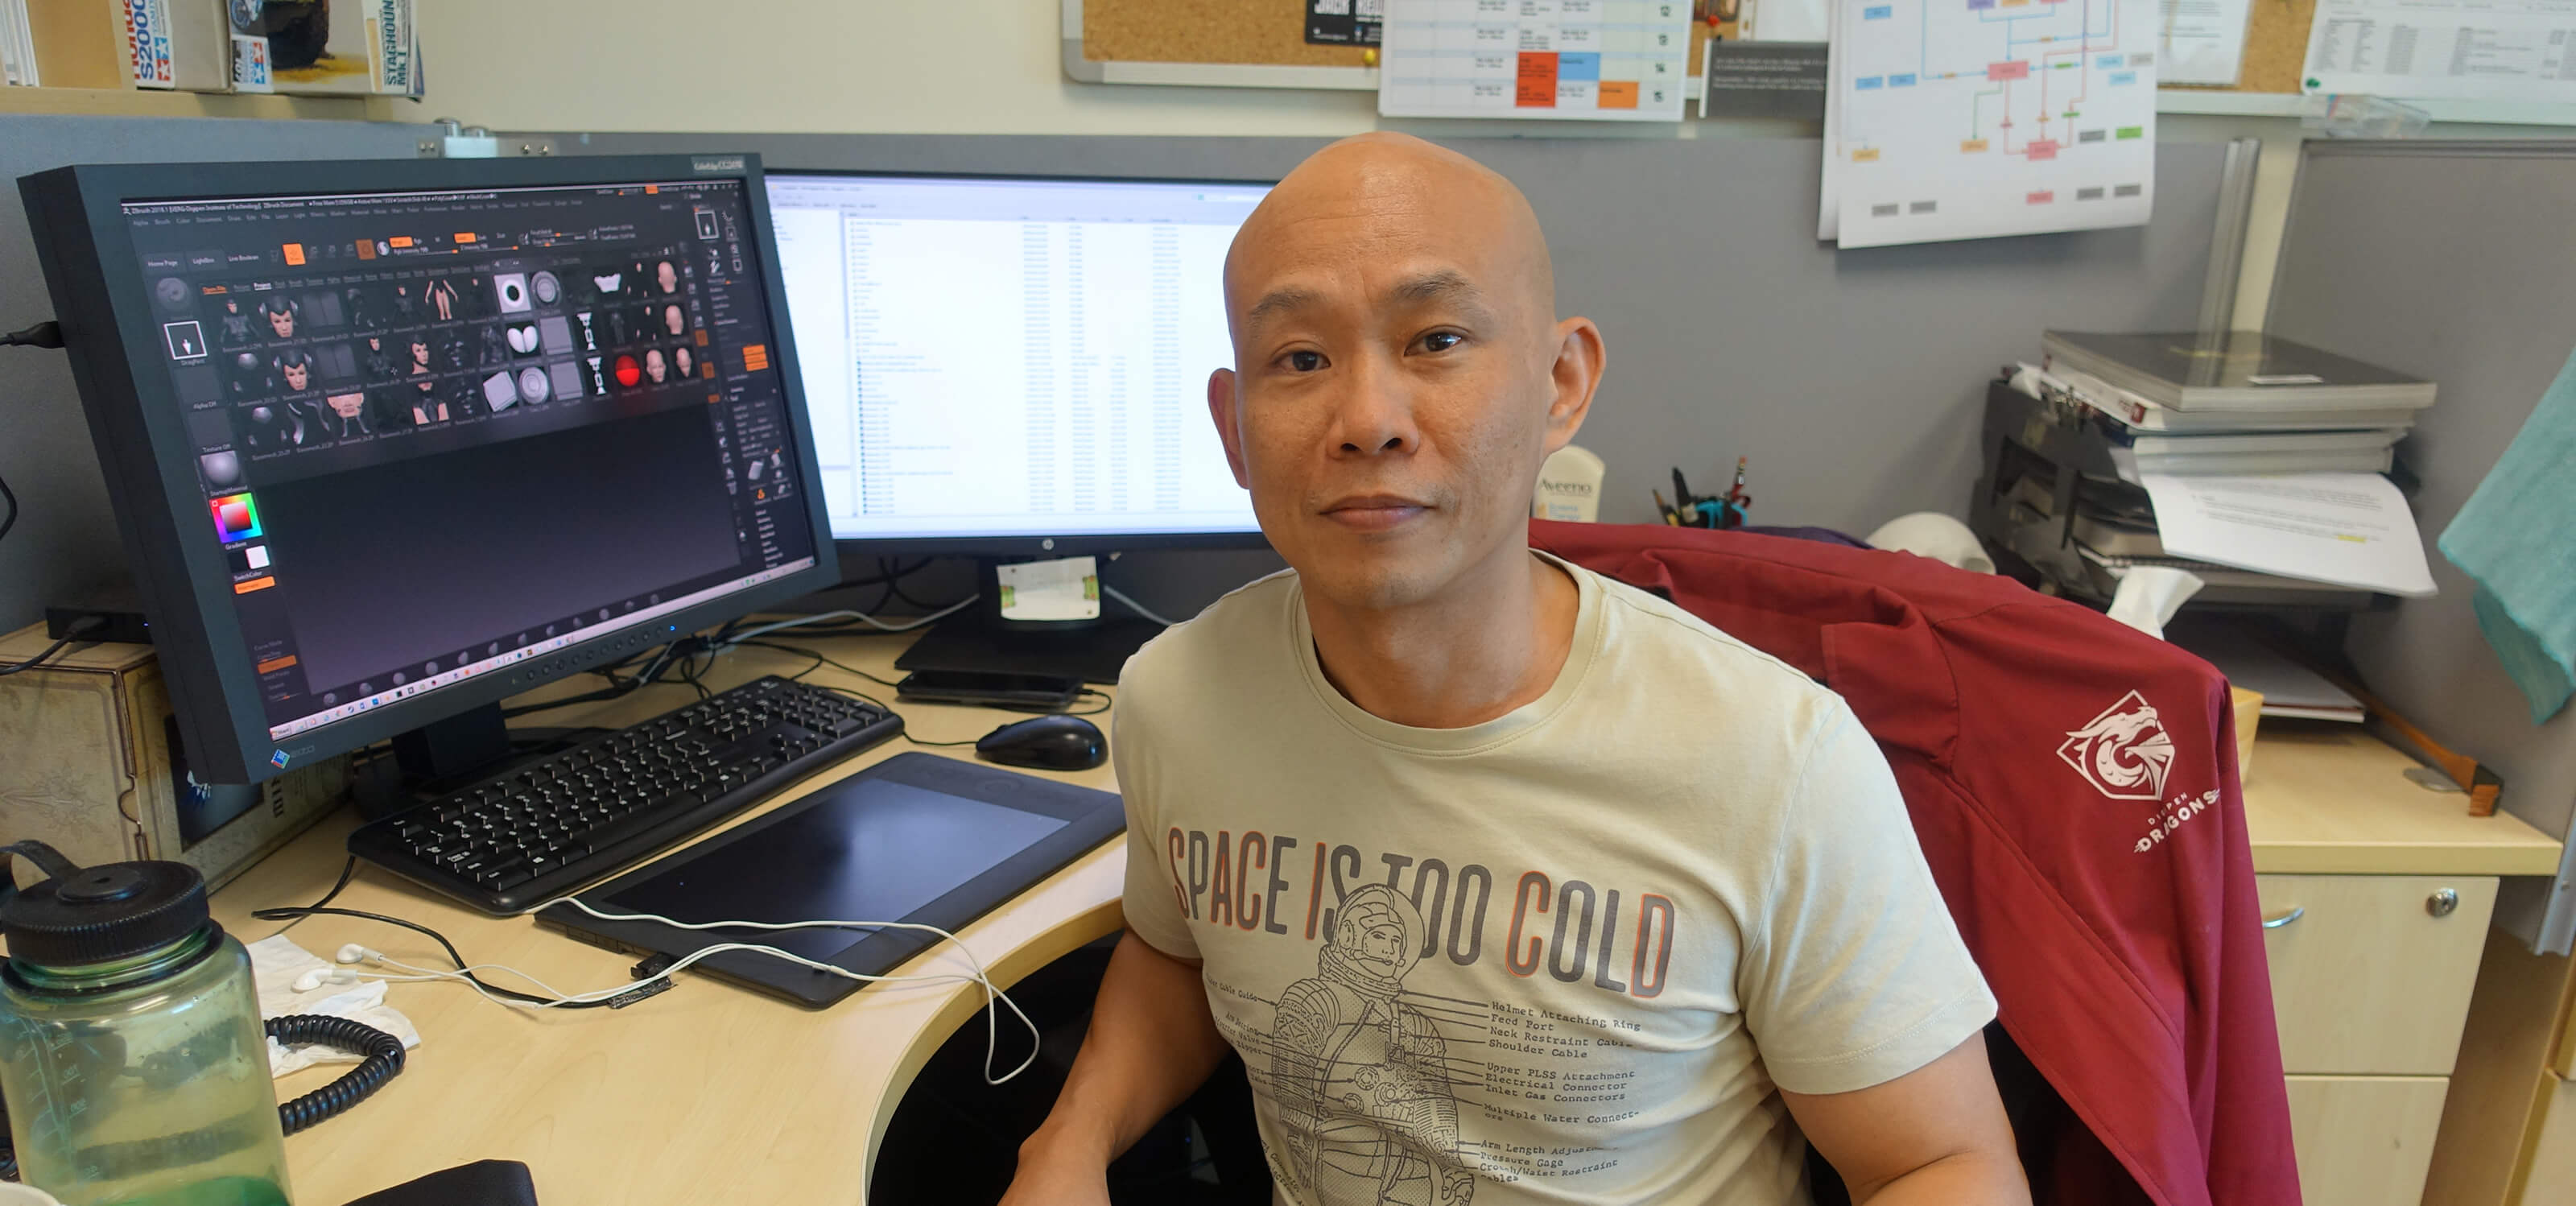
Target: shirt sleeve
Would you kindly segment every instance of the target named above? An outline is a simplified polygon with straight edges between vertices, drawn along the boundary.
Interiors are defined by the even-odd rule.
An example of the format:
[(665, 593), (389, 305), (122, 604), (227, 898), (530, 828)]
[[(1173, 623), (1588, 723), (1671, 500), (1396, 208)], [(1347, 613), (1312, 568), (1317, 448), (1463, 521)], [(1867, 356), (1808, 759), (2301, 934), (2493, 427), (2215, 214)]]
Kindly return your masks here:
[(1188, 927), (1184, 898), (1173, 872), (1176, 864), (1154, 800), (1149, 758), (1135, 752), (1146, 726), (1123, 699), (1112, 714), (1111, 753), (1125, 811), (1127, 858), (1122, 906), (1127, 926), (1164, 955), (1195, 961), (1201, 957)]
[(1844, 704), (1836, 701), (1785, 805), (1770, 890), (1756, 903), (1738, 983), (1749, 1031), (1774, 1083), (1791, 1092), (1818, 1094), (1854, 1091), (1893, 1080), (1947, 1053), (1993, 1020), (1997, 1006), (1960, 936), (1920, 851), (1909, 815), (1884, 757)]

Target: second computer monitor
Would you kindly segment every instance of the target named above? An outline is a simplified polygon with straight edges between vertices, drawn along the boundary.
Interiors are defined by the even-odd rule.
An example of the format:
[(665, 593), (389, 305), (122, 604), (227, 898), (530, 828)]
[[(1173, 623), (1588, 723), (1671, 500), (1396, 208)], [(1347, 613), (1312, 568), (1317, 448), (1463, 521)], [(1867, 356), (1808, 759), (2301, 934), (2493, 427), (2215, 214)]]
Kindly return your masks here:
[(1221, 290), (1222, 263), (1236, 231), (1268, 191), (1269, 184), (771, 172), (768, 189), (834, 539), (879, 551), (1030, 556), (1153, 546), (1261, 544), (1249, 497), (1233, 480), (1204, 406), (1209, 371), (1233, 363)]

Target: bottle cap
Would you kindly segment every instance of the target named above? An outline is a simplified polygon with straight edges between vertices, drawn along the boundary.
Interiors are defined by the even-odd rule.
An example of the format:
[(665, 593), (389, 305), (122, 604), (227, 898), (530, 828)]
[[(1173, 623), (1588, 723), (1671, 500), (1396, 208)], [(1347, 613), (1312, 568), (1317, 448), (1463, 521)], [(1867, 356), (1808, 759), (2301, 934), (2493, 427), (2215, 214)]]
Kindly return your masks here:
[(167, 861), (138, 861), (77, 868), (42, 843), (26, 842), (6, 847), (6, 852), (26, 855), (53, 877), (20, 891), (0, 909), (0, 935), (5, 935), (11, 959), (47, 967), (71, 967), (109, 962), (140, 955), (180, 940), (207, 923), (210, 916), (203, 876), (186, 864)]

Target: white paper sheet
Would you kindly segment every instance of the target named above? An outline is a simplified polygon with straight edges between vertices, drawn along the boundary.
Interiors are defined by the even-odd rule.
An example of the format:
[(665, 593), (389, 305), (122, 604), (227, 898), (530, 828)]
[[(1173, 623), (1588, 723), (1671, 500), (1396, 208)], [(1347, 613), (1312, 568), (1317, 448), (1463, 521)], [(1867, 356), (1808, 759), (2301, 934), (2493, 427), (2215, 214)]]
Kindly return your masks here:
[(2148, 473), (2140, 481), (2152, 500), (2165, 555), (2406, 596), (2426, 596), (2436, 593), (2417, 528), (2404, 497), (2393, 483), (2378, 474), (2322, 473), (2269, 476), (2179, 476)]
[[(299, 993), (292, 986), (306, 971), (331, 971), (335, 966), (297, 945), (291, 938), (282, 933), (247, 944), (262, 1020), (301, 1014), (346, 1018), (396, 1036), (407, 1049), (419, 1047), (422, 1038), (411, 1020), (385, 1003), (386, 981), (374, 974), (349, 984), (327, 984)], [(280, 1077), (317, 1063), (358, 1063), (365, 1057), (320, 1044), (290, 1048), (273, 1038), (267, 1041), (273, 1077)]]
[(2161, 20), (2158, 72), (2162, 84), (2234, 85), (2240, 76), (2251, 5), (2250, 0), (2160, 0)]
[(2159, 20), (2149, 0), (1837, 0), (1833, 32), (1837, 74), (1828, 147), (1836, 157), (1830, 187), (1839, 193), (1838, 243), (1856, 247), (2144, 224), (2151, 206)]
[(2320, 0), (2311, 26), (2305, 73), (2309, 93), (2362, 93), (2398, 99), (2464, 99), (2576, 103), (2576, 0)]
[(1739, 35), (1744, 41), (1813, 43), (1828, 40), (1830, 0), (1745, 0), (1743, 8), (1745, 20), (1739, 24)]
[(1686, 73), (1692, 5), (1686, 0), (1388, 0), (1382, 32), (1379, 110), (1385, 116), (1680, 121), (1684, 96), (1696, 85)]

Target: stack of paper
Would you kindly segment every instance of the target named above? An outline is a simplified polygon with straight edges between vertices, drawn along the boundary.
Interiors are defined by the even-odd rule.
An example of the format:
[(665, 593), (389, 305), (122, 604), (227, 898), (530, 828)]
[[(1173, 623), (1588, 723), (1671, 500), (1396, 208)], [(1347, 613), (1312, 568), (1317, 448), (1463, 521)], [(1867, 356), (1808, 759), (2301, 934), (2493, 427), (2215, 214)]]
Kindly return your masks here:
[[(2081, 372), (2022, 367), (2012, 383), (2019, 392), (2091, 417), (2081, 439), (2096, 464), (2107, 462), (2118, 479), (2086, 477), (2075, 493), (2071, 515), (2060, 515), (2049, 488), (2029, 477), (2014, 486), (2015, 511), (2037, 519), (2030, 536), (2049, 548), (2068, 538), (2092, 593), (2107, 594), (2135, 566), (2181, 567), (2239, 595), (2234, 602), (2292, 602), (2361, 590), (2426, 596), (2434, 591), (2419, 532), (2402, 492), (2382, 474), (2415, 411), (2400, 409), (2394, 426), (2311, 429), (2309, 423), (2338, 424), (2356, 413), (2387, 421), (2384, 409), (2210, 412), (2172, 409)], [(2197, 428), (2196, 417), (2229, 413), (2254, 426)]]
[(1832, 0), (1819, 238), (1857, 247), (2146, 224), (2152, 190), (2159, 5), (2152, 0)]
[(2167, 628), (2168, 641), (2211, 663), (2231, 684), (2262, 695), (2262, 716), (2361, 723), (2366, 717), (2366, 708), (2358, 699), (2307, 667), (2301, 665), (2231, 625), (2184, 621)]
[(2309, 472), (2385, 472), (2393, 466), (2393, 448), (2435, 396), (2433, 383), (2258, 332), (2119, 334), (2050, 331), (2045, 334), (2046, 372), (2103, 415), (2124, 476), (2134, 481), (2146, 473), (2208, 474)]

